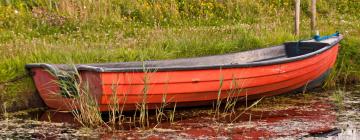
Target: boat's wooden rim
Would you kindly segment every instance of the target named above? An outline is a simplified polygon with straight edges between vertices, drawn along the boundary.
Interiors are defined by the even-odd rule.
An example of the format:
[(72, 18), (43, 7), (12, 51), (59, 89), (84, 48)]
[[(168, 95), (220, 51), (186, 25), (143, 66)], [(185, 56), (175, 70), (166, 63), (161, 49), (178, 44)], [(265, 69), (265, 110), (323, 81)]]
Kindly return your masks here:
[[(247, 63), (234, 64), (212, 65), (207, 65), (185, 66), (177, 66), (155, 67), (144, 67), (146, 68), (133, 67), (119, 68), (121, 67), (114, 68), (95, 66), (92, 64), (82, 64), (76, 65), (76, 69), (80, 71), (84, 71), (105, 72), (142, 72), (146, 71), (150, 72), (165, 71), (169, 71), (192, 70), (215, 69), (237, 68), (242, 67), (253, 67), (270, 65), (286, 63), (297, 61), (309, 58), (316, 55), (320, 54), (330, 49), (340, 42), (343, 38), (343, 34), (338, 36), (334, 37), (321, 41), (317, 42), (313, 40), (302, 41), (303, 43), (326, 44), (326, 46), (318, 50), (306, 54), (293, 57), (287, 57), (271, 60), (258, 61)], [(49, 64), (43, 63), (34, 63), (32, 64), (26, 64), (26, 69), (37, 68), (45, 68), (56, 74), (58, 73), (58, 69), (56, 65)], [(254, 50), (249, 50), (251, 51), (262, 50), (260, 49), (256, 49)], [(291, 43), (290, 41), (286, 43)], [(228, 55), (227, 53), (223, 55)], [(190, 59), (192, 58), (187, 58)], [(147, 61), (150, 62), (152, 61)]]

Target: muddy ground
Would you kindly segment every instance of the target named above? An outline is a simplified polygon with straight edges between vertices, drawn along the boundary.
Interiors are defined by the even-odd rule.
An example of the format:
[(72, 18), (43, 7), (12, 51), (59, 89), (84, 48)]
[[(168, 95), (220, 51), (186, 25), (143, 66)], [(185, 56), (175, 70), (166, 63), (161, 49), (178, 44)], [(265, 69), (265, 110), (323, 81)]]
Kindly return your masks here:
[[(150, 112), (149, 127), (143, 128), (130, 122), (124, 122), (122, 127), (117, 127), (119, 130), (111, 130), (106, 127), (101, 127), (96, 129), (86, 128), (76, 122), (71, 113), (64, 113), (45, 110), (36, 110), (25, 112), (10, 113), (3, 115), (0, 124), (0, 138), (25, 139), (71, 139), (75, 138), (86, 139), (111, 138), (144, 139), (206, 139), (215, 138), (220, 139), (275, 138), (302, 138), (306, 139), (321, 138), (332, 138), (355, 139), (360, 137), (360, 94), (358, 90), (353, 90), (346, 92), (341, 92), (341, 96), (333, 96), (334, 91), (305, 93), (306, 94), (294, 94), (267, 98), (262, 100), (253, 107), (245, 111), (246, 107), (244, 104), (237, 106), (234, 112), (220, 113), (219, 117), (215, 115), (213, 107), (182, 108), (177, 109), (173, 123), (165, 120), (160, 123), (156, 122), (156, 115)], [(134, 115), (128, 112), (126, 117), (130, 118)]]

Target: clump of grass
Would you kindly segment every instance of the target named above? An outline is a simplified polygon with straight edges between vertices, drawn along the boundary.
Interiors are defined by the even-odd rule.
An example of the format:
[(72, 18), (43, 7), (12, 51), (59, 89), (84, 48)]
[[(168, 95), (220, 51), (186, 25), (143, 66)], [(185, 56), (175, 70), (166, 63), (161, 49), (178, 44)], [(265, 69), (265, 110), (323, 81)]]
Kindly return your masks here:
[(101, 113), (99, 109), (99, 106), (96, 99), (91, 94), (90, 88), (88, 83), (83, 81), (81, 77), (77, 71), (75, 67), (73, 67), (73, 70), (69, 72), (70, 71), (61, 71), (61, 73), (57, 73), (56, 77), (65, 77), (67, 78), (60, 80), (62, 81), (56, 81), (61, 88), (62, 90), (62, 95), (60, 95), (68, 98), (72, 101), (67, 105), (73, 108), (72, 113), (77, 121), (85, 127), (97, 128), (97, 127), (105, 125), (107, 126), (105, 122), (103, 120), (101, 116)]
[(227, 113), (231, 112), (230, 113), (230, 118), (231, 116), (235, 111), (235, 108), (237, 103), (239, 100), (240, 99), (244, 97), (239, 97), (240, 92), (241, 93), (243, 89), (242, 88), (241, 89), (242, 85), (239, 86), (237, 80), (235, 76), (233, 76), (230, 88), (230, 91), (228, 91), (228, 94), (226, 98), (226, 103), (224, 108), (224, 112)]
[[(143, 79), (143, 84), (144, 86), (142, 90), (142, 96), (141, 103), (138, 103), (135, 109), (139, 111), (139, 115), (138, 120), (139, 120), (139, 124), (144, 128), (148, 126), (149, 126), (149, 120), (148, 107), (147, 102), (148, 98), (149, 80), (149, 71), (146, 67), (144, 63), (143, 64), (143, 70), (144, 74)], [(134, 118), (136, 115), (137, 114), (134, 114)]]
[(177, 104), (175, 103), (171, 112), (169, 112), (169, 120), (170, 124), (174, 123), (176, 110)]
[(226, 116), (230, 116), (231, 119), (232, 115), (236, 112), (236, 106), (239, 100), (243, 98), (245, 98), (246, 106), (247, 108), (247, 95), (245, 91), (245, 97), (240, 97), (239, 95), (243, 92), (242, 85), (239, 85), (238, 81), (240, 81), (234, 76), (233, 75), (232, 80), (230, 85), (230, 89), (226, 91), (226, 98), (222, 97), (222, 88), (224, 80), (222, 76), (221, 76), (219, 82), (220, 80), (220, 87), (218, 91), (218, 94), (215, 107), (214, 114), (214, 118), (220, 119), (219, 118), (221, 115)]
[[(120, 114), (119, 113), (119, 101), (117, 93), (118, 82), (114, 83), (113, 83), (111, 88), (112, 92), (112, 94), (110, 98), (109, 111), (110, 109), (109, 114), (109, 121), (108, 123), (112, 125), (112, 128), (115, 128), (115, 126), (118, 115), (122, 115)], [(119, 118), (119, 122), (120, 120), (122, 118)]]
[(162, 102), (159, 108), (158, 106), (155, 111), (157, 112), (155, 112), (156, 114), (156, 120), (159, 125), (162, 121), (165, 116), (166, 118), (166, 114), (164, 112), (165, 109), (168, 104), (166, 100), (166, 96), (168, 95), (164, 94), (163, 94), (162, 98)]
[(167, 94), (169, 79), (169, 77), (167, 77), (167, 80), (165, 85), (164, 86), (165, 92), (162, 97), (162, 102), (160, 106), (161, 107), (156, 107), (156, 111), (155, 109), (157, 123), (160, 124), (162, 121), (165, 116), (168, 120), (169, 119), (165, 113), (165, 111), (166, 107), (170, 105), (169, 101), (170, 103), (172, 99), (172, 98), (168, 100), (167, 99)]
[(128, 94), (128, 92), (124, 92), (121, 96), (122, 96), (122, 100), (118, 100), (118, 109), (120, 109), (116, 111), (118, 111), (118, 118), (117, 116), (118, 120), (118, 126), (122, 126), (124, 123), (126, 119), (124, 115), (123, 115), (125, 104), (127, 100)]
[[(119, 81), (116, 81), (118, 82), (112, 84), (111, 91), (112, 89), (112, 94), (110, 98), (110, 102), (108, 106), (109, 108), (109, 120), (107, 123), (111, 125), (111, 129), (117, 130), (117, 126), (122, 127), (125, 122), (125, 117), (123, 114), (124, 109), (126, 101), (127, 101), (127, 92), (125, 92), (122, 94), (118, 93), (117, 90), (117, 89), (119, 85)], [(118, 97), (121, 96), (121, 98)], [(120, 78), (115, 78), (118, 79)]]
[[(79, 97), (75, 98), (73, 107), (74, 106), (78, 106), (78, 108), (72, 111), (72, 112), (75, 117), (75, 119), (83, 125), (89, 127), (93, 127), (95, 128), (100, 126), (105, 125), (105, 123), (102, 119), (101, 117), (101, 113), (99, 109), (99, 106), (96, 100), (90, 93), (89, 90), (83, 90), (79, 95)], [(87, 86), (87, 89), (89, 85), (85, 85), (85, 89)]]
[(343, 103), (345, 96), (345, 91), (340, 89), (339, 89), (335, 91), (331, 94), (330, 98), (334, 101), (337, 106), (341, 108), (342, 106), (343, 108)]
[(336, 87), (338, 80), (339, 82), (340, 74), (342, 74), (342, 70), (343, 72), (345, 68), (344, 62), (344, 58), (347, 58), (343, 56), (341, 60), (336, 63), (335, 66), (336, 68), (331, 70), (331, 72), (329, 76), (327, 78), (323, 86), (323, 87), (327, 88), (331, 88)]

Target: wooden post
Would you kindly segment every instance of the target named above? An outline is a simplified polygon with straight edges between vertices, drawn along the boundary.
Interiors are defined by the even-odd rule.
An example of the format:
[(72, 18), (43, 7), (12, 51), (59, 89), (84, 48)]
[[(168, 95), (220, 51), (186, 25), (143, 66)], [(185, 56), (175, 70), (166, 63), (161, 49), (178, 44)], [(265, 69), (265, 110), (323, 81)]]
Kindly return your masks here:
[(316, 12), (317, 14), (316, 7), (316, 0), (312, 0), (311, 7), (312, 18), (311, 19), (311, 27), (312, 33), (315, 33), (316, 31)]
[(295, 30), (294, 32), (296, 36), (299, 36), (300, 32), (300, 0), (295, 0)]

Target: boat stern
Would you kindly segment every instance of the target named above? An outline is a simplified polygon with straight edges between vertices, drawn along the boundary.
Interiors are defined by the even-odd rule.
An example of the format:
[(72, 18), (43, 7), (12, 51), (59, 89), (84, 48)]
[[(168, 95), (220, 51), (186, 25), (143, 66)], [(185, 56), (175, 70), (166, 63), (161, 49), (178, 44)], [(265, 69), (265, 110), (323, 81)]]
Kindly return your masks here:
[(56, 109), (59, 110), (71, 110), (72, 107), (70, 106), (72, 102), (72, 100), (61, 95), (61, 89), (58, 83), (58, 77), (57, 77), (53, 74), (45, 67), (40, 66), (38, 67), (31, 67), (34, 65), (27, 65), (26, 67), (29, 72), (31, 75), (38, 93), (46, 105), (50, 108)]

